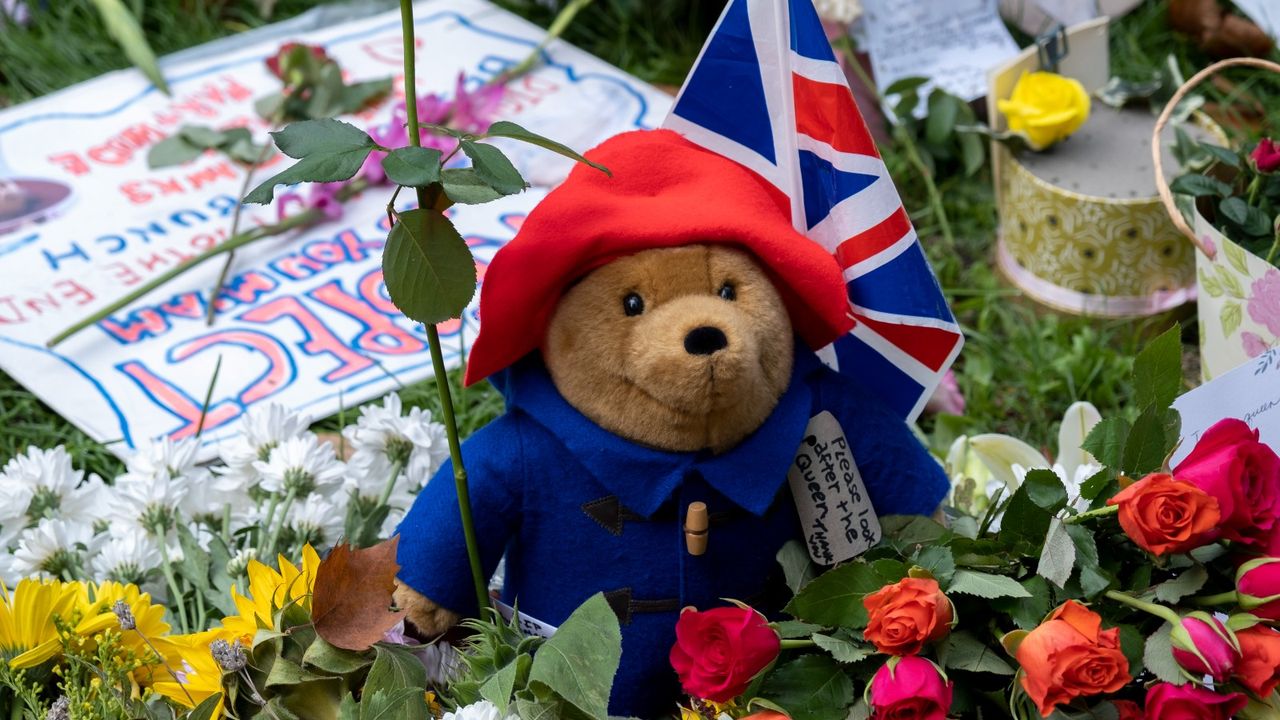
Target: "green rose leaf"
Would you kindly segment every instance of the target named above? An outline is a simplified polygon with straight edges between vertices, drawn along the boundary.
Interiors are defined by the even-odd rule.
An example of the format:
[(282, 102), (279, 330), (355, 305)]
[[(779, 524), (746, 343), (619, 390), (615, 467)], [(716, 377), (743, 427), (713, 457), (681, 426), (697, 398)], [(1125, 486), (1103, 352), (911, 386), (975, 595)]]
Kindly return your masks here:
[(364, 684), (363, 693), (368, 694), (380, 691), (394, 692), (402, 688), (415, 688), (421, 692), (426, 690), (427, 682), (425, 668), (419, 660), (407, 650), (399, 646), (376, 644), (374, 648), (375, 652), (375, 659)]
[(1042, 469), (1034, 469), (1027, 472), (1023, 484), (1031, 501), (1044, 510), (1050, 513), (1055, 513), (1065, 507), (1067, 500), (1067, 493), (1062, 481), (1052, 470)]
[(1143, 655), (1143, 663), (1146, 669), (1162, 681), (1177, 685), (1185, 684), (1187, 680), (1183, 674), (1179, 665), (1172, 655), (1171, 624), (1165, 623), (1148, 637), (1145, 644)]
[(1096, 543), (1092, 530), (1082, 525), (1066, 525), (1067, 532), (1076, 548), (1076, 562), (1080, 570), (1080, 585), (1087, 599), (1093, 597), (1109, 588), (1113, 580), (1101, 567)]
[(501, 150), (491, 145), (462, 140), (461, 144), (462, 150), (472, 161), (477, 176), (501, 195), (511, 195), (522, 191), (528, 186), (516, 168)]
[(503, 196), (496, 191), (481, 179), (473, 168), (454, 168), (442, 170), (441, 175), (441, 182), (445, 192), (449, 199), (456, 203), (467, 204), (485, 204)]
[(497, 121), (491, 125), (484, 135), (488, 137), (504, 137), (534, 145), (590, 166), (611, 176), (610, 171), (604, 166), (587, 159), (567, 146), (563, 144), (529, 131), (513, 122), (505, 121)]
[(596, 720), (607, 720), (609, 695), (621, 655), (621, 637), (618, 619), (601, 592), (597, 593), (580, 606), (536, 652), (529, 677), (530, 687), (536, 683), (548, 688), (579, 711)]
[(1219, 180), (1200, 174), (1187, 174), (1177, 178), (1169, 185), (1173, 193), (1189, 195), (1194, 197), (1209, 196), (1224, 197), (1230, 195), (1231, 191), (1230, 186)]
[(1016, 672), (1003, 657), (1003, 649), (994, 649), (982, 643), (969, 633), (964, 631), (958, 631), (951, 634), (939, 644), (937, 649), (939, 661), (944, 668), (974, 672), (988, 673), (1006, 676), (1013, 676)]
[(1148, 406), (1136, 419), (1126, 439), (1125, 444), (1122, 468), (1136, 477), (1158, 470), (1178, 440), (1180, 425), (1180, 415), (1174, 410), (1164, 407)]
[(1155, 587), (1156, 599), (1163, 603), (1175, 604), (1184, 597), (1195, 594), (1201, 590), (1208, 580), (1208, 572), (1203, 565), (1195, 564), (1181, 572), (1177, 577), (1161, 583)]
[(823, 655), (812, 654), (806, 655), (779, 667), (768, 675), (760, 691), (761, 697), (773, 702), (785, 710), (792, 720), (843, 720), (853, 700), (854, 692), (852, 681), (835, 661)]
[(1123, 457), (1125, 450), (1125, 443), (1130, 431), (1129, 424), (1121, 417), (1109, 417), (1102, 420), (1090, 431), (1081, 447), (1088, 452), (1104, 466), (1117, 469), (1122, 468)]
[(875, 653), (875, 648), (855, 642), (848, 631), (840, 631), (834, 635), (814, 634), (812, 638), (815, 644), (820, 648), (826, 651), (838, 662), (847, 664), (859, 661)]
[(269, 179), (250, 192), (244, 199), (245, 203), (266, 204), (274, 198), (274, 188), (278, 185), (288, 185), (303, 182), (335, 182), (349, 179), (357, 173), (369, 154), (377, 145), (365, 132), (347, 123), (332, 119), (305, 121), (291, 124), (282, 130), (271, 134), (281, 152), (300, 161)]
[(966, 570), (958, 570), (947, 590), (948, 593), (954, 593), (965, 594), (987, 599), (991, 599), (1007, 597), (1020, 598), (1031, 598), (1030, 592), (1015, 580), (1005, 576)]
[(389, 179), (399, 185), (407, 187), (424, 187), (439, 181), (441, 169), (441, 153), (438, 149), (409, 146), (394, 149), (383, 158), (381, 164)]
[(936, 89), (930, 93), (928, 100), (928, 112), (925, 125), (925, 138), (928, 143), (939, 145), (943, 144), (954, 131), (960, 103), (959, 99), (939, 89)]
[(414, 209), (400, 214), (389, 235), (383, 256), (383, 273), (388, 293), (395, 305), (409, 317), (425, 324), (436, 324), (461, 315), (475, 293), (477, 277), (474, 259), (468, 246), (449, 220), (439, 211), (427, 209)]
[(801, 620), (824, 626), (865, 627), (868, 620), (867, 613), (862, 604), (862, 597), (878, 590), (885, 584), (873, 566), (863, 562), (853, 562), (834, 568), (819, 576), (803, 588), (787, 606), (786, 611)]
[(1179, 328), (1175, 326), (1157, 337), (1140, 351), (1134, 361), (1133, 379), (1134, 383), (1134, 398), (1138, 407), (1144, 409), (1148, 407), (1167, 408), (1182, 391), (1182, 351)]
[(950, 583), (956, 570), (956, 561), (950, 548), (940, 545), (935, 545), (922, 548), (913, 561), (916, 565), (928, 571), (940, 584), (945, 586)]
[(786, 582), (793, 594), (797, 593), (817, 575), (817, 568), (810, 557), (804, 543), (798, 540), (790, 540), (778, 552), (776, 558), (782, 568)]
[(1036, 572), (1060, 588), (1065, 587), (1074, 569), (1076, 558), (1076, 548), (1066, 530), (1066, 525), (1056, 516), (1051, 521), (1040, 557)]
[(360, 704), (360, 720), (425, 720), (429, 717), (423, 695), (423, 690), (416, 688), (400, 688), (395, 690), (380, 689), (372, 693), (365, 691)]
[(176, 134), (153, 145), (148, 152), (147, 159), (149, 168), (156, 169), (184, 164), (201, 156), (206, 149), (193, 144), (180, 134)]

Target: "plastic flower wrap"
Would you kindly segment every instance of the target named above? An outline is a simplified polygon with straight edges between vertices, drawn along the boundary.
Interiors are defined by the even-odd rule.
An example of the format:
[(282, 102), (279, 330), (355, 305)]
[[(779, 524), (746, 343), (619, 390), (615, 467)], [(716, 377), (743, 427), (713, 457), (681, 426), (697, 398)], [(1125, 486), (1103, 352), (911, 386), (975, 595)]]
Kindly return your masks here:
[(1090, 97), (1079, 81), (1055, 73), (1041, 71), (1021, 74), (1009, 99), (997, 101), (998, 110), (1005, 115), (1010, 132), (1024, 136), (1033, 149), (1043, 150), (1067, 138), (1082, 126), (1088, 119), (1091, 105)]

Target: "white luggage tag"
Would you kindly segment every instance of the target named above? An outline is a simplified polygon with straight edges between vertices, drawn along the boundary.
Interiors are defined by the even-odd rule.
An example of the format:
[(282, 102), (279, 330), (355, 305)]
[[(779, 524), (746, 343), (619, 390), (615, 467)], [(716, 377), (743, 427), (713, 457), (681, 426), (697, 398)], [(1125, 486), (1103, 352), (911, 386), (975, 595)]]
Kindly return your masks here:
[(788, 478), (803, 529), (810, 557), (818, 564), (828, 566), (854, 558), (878, 543), (882, 535), (880, 523), (851, 452), (844, 431), (831, 412), (823, 411), (810, 420), (805, 432), (805, 436), (788, 473)]

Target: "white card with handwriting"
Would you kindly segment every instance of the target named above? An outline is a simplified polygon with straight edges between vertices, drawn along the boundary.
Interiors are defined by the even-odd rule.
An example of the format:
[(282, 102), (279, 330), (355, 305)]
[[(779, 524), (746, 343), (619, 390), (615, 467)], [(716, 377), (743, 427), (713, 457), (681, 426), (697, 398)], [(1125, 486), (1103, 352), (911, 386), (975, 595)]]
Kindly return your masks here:
[(805, 437), (788, 473), (788, 479), (806, 538), (806, 543), (810, 556), (816, 563), (829, 566), (858, 556), (876, 544), (881, 539), (881, 527), (841, 426), (830, 412), (824, 411), (811, 419), (805, 433)]
[(1280, 348), (1269, 350), (1214, 379), (1186, 393), (1175, 400), (1173, 406), (1181, 415), (1181, 442), (1171, 459), (1171, 465), (1175, 465), (1188, 455), (1205, 430), (1223, 418), (1238, 418), (1259, 431), (1261, 441), (1275, 448), (1280, 448)]

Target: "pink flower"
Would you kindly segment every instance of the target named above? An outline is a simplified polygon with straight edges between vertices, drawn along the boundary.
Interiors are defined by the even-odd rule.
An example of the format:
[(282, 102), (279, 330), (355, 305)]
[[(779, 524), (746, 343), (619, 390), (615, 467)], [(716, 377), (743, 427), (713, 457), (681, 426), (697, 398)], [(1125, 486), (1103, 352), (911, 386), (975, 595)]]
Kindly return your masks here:
[(1265, 274), (1252, 283), (1248, 305), (1249, 316), (1255, 321), (1265, 326), (1272, 335), (1280, 337), (1280, 271), (1270, 267)]
[(1146, 717), (1152, 720), (1228, 720), (1247, 705), (1247, 698), (1241, 693), (1219, 694), (1194, 684), (1178, 686), (1162, 682), (1151, 687), (1148, 691), (1146, 699)]
[(943, 677), (933, 663), (918, 656), (903, 656), (895, 661), (891, 660), (879, 669), (871, 681), (870, 698), (873, 720), (945, 720), (952, 702), (952, 684)]
[(290, 192), (281, 194), (277, 201), (278, 216), (279, 220), (284, 220), (291, 205), (301, 205), (305, 210), (319, 209), (328, 221), (336, 221), (341, 219), (344, 211), (341, 200), (337, 199), (337, 193), (346, 185), (346, 182), (312, 183), (305, 199), (300, 193)]
[(1194, 485), (1217, 500), (1221, 514), (1220, 527), (1223, 538), (1249, 545), (1265, 545), (1280, 527), (1280, 459), (1270, 447), (1260, 441), (1258, 432), (1239, 419), (1228, 418), (1218, 422), (1205, 431), (1187, 457), (1173, 468), (1172, 475), (1177, 479)]
[(1202, 612), (1195, 612), (1183, 618), (1180, 626), (1171, 632), (1174, 658), (1182, 668), (1194, 677), (1210, 676), (1217, 682), (1222, 682), (1229, 678), (1240, 656), (1240, 648), (1234, 634), (1218, 619)]
[(932, 395), (927, 402), (925, 408), (926, 412), (935, 413), (945, 413), (955, 415), (963, 415), (965, 410), (965, 399), (959, 388), (953, 370), (948, 370), (943, 377)]
[(1269, 138), (1263, 138), (1249, 156), (1260, 173), (1271, 173), (1280, 168), (1280, 144), (1274, 142)]
[(1255, 333), (1246, 331), (1241, 334), (1241, 341), (1243, 350), (1249, 358), (1254, 358), (1260, 355), (1268, 349), (1267, 345), (1260, 336)]
[(1240, 607), (1257, 616), (1270, 620), (1280, 620), (1280, 557), (1259, 557), (1244, 563), (1238, 568), (1236, 579)]

